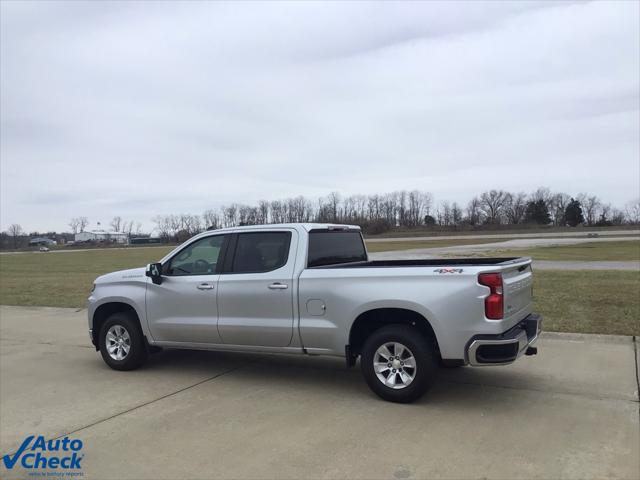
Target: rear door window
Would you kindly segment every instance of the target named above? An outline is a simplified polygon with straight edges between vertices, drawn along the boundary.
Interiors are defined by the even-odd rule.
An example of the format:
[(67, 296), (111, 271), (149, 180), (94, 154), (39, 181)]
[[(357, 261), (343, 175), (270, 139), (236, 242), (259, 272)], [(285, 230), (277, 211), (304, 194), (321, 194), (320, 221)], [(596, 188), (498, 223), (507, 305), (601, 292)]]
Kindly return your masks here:
[(250, 232), (238, 234), (234, 257), (231, 270), (231, 273), (257, 273), (275, 270), (285, 265), (288, 257), (291, 239), (291, 232)]

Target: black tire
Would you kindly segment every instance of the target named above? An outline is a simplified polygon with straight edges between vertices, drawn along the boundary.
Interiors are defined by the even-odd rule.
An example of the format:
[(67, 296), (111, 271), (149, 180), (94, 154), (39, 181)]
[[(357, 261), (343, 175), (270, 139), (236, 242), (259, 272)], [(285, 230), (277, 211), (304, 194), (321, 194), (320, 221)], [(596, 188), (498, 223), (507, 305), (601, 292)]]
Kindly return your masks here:
[[(410, 403), (420, 398), (434, 384), (437, 368), (437, 360), (432, 339), (424, 337), (417, 329), (407, 325), (390, 325), (381, 328), (372, 333), (365, 343), (361, 355), (361, 367), (364, 378), (371, 390), (384, 400), (400, 403)], [(416, 367), (413, 379), (406, 387), (396, 389), (386, 385), (378, 378), (373, 365), (377, 350), (383, 345), (390, 342), (397, 342), (409, 349), (413, 355)]]
[[(146, 344), (139, 324), (136, 318), (132, 314), (125, 312), (118, 312), (109, 316), (100, 329), (99, 340), (100, 351), (103, 359), (107, 365), (113, 369), (124, 371), (133, 370), (141, 366), (148, 359), (148, 353)], [(120, 359), (113, 358), (108, 351), (107, 333), (114, 326), (119, 326), (125, 330), (129, 337), (129, 351)]]

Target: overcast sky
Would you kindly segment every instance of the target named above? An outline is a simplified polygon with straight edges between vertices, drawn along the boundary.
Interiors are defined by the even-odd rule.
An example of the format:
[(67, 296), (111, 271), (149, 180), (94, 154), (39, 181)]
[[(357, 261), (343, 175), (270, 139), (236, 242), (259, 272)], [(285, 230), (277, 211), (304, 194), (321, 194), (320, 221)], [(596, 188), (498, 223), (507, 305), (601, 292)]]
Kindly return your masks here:
[(590, 191), (619, 207), (640, 194), (640, 3), (636, 1), (570, 2), (342, 2), (225, 3), (221, 2), (23, 2), (1, 1), (1, 229), (18, 222), (27, 230), (66, 229), (70, 217), (83, 215), (106, 224), (114, 215), (145, 222), (158, 213), (195, 213), (230, 202), (248, 202), (299, 195), (322, 196), (334, 190), (345, 194), (417, 189), (433, 192), (435, 200), (467, 202), (474, 194), (489, 188), (530, 191), (542, 185), (571, 194)]

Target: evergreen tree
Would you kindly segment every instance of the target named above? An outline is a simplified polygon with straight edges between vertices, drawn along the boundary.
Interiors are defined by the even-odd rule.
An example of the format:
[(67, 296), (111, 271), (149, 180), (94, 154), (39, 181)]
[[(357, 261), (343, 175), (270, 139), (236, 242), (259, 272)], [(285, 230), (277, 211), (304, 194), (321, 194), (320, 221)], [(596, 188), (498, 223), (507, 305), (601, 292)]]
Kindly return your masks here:
[(428, 226), (432, 226), (436, 224), (436, 220), (433, 216), (429, 215), (425, 215), (424, 220), (424, 224)]
[(551, 219), (546, 202), (542, 199), (538, 199), (540, 200), (528, 202), (525, 214), (525, 221), (529, 223), (536, 223), (542, 225), (547, 225), (551, 223)]
[(584, 222), (584, 218), (582, 209), (581, 205), (579, 201), (571, 197), (571, 200), (567, 206), (565, 210), (565, 220), (567, 225), (574, 227)]

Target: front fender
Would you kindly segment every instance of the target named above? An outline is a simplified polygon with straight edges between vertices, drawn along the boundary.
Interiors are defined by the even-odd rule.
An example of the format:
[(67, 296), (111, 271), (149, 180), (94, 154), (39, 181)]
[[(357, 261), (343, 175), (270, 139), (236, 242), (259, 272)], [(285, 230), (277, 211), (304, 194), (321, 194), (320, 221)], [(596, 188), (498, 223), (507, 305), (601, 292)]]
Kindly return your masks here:
[(88, 299), (87, 306), (88, 324), (90, 330), (93, 330), (94, 320), (96, 311), (104, 305), (111, 303), (122, 303), (130, 306), (136, 313), (140, 322), (142, 331), (148, 340), (152, 340), (148, 327), (146, 315), (145, 301), (146, 283), (142, 285), (130, 286), (127, 289), (127, 296), (117, 290), (122, 289), (122, 285), (110, 285), (100, 284)]

